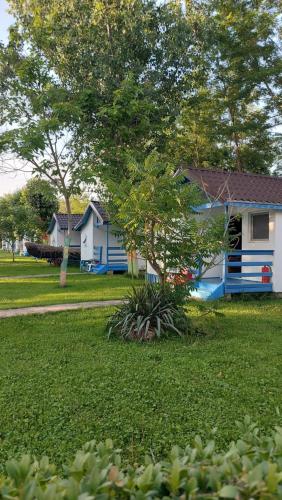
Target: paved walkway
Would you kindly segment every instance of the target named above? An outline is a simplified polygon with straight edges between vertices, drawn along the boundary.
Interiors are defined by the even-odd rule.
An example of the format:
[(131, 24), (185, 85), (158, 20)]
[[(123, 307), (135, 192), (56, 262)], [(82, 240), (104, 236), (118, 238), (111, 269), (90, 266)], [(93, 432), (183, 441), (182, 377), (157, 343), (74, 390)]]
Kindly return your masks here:
[(75, 303), (70, 303), (53, 305), (43, 306), (38, 306), (23, 308), (12, 309), (0, 310), (0, 319), (18, 316), (30, 315), (37, 314), (43, 314), (53, 312), (57, 312), (70, 310), (85, 309), (106, 307), (115, 306), (121, 304), (123, 300), (108, 300), (106, 301), (98, 301)]
[[(50, 273), (46, 274), (41, 274), (27, 275), (23, 275), (5, 276), (1, 276), (0, 274), (0, 279), (23, 279), (28, 278), (26, 279), (32, 278), (53, 277), (57, 277), (57, 279), (60, 275), (61, 274), (51, 273), (53, 274)], [(83, 272), (71, 272), (73, 273), (68, 273), (68, 275), (66, 276), (69, 276), (87, 274)]]

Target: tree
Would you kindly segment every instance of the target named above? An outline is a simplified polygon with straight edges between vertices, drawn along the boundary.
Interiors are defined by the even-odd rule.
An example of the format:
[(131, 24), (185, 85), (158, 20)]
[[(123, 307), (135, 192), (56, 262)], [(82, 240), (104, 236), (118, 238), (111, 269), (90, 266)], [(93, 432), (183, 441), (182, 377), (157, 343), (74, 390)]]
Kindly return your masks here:
[(126, 175), (128, 156), (133, 154), (140, 162), (155, 148), (162, 152), (165, 148), (167, 135), (172, 133), (187, 75), (191, 70), (191, 60), (193, 56), (193, 34), (191, 28), (182, 15), (181, 2), (177, 1), (162, 3), (151, 0), (107, 1), (77, 0), (63, 4), (55, 1), (45, 2), (19, 0), (10, 2), (19, 28), (11, 33), (18, 38), (18, 31), (43, 52), (57, 74), (77, 94), (83, 115), (80, 130), (81, 137), (86, 146), (89, 165), (103, 178)]
[(58, 211), (59, 204), (55, 189), (48, 181), (40, 178), (31, 178), (21, 192), (21, 202), (28, 207), (33, 214), (33, 222), (34, 234), (37, 239), (41, 240), (46, 232), (52, 216), (54, 212)]
[(53, 0), (46, 2), (35, 0), (9, 0), (19, 28), (26, 38), (40, 48), (60, 76), (79, 96), (84, 119), (81, 131), (91, 164), (104, 176), (125, 175), (129, 155), (135, 155), (140, 162), (154, 149), (167, 154), (168, 159), (179, 159), (202, 167), (209, 165), (232, 170), (251, 170), (266, 173), (279, 159), (279, 133), (273, 133), (281, 115), (281, 18), (278, 0), (226, 0), (188, 0), (184, 9), (180, 0), (164, 2), (133, 0), (111, 2), (83, 0), (64, 3)]
[[(186, 156), (196, 165), (204, 166), (208, 162), (213, 166), (219, 165), (229, 170), (262, 172), (267, 174), (280, 156), (276, 134), (272, 130), (277, 124), (277, 113), (279, 106), (279, 84), (281, 89), (281, 49), (278, 36), (279, 24), (281, 29), (280, 3), (276, 1), (260, 0), (255, 2), (247, 0), (233, 1), (207, 0), (198, 4), (205, 20), (203, 27), (199, 32), (202, 45), (201, 59), (205, 62), (205, 77), (201, 76), (195, 83), (195, 95), (189, 95), (185, 100), (181, 118), (182, 128), (179, 133), (181, 142), (188, 145)], [(199, 149), (199, 154), (191, 158), (191, 152)]]
[(0, 198), (0, 236), (2, 240), (9, 244), (12, 250), (13, 262), (15, 261), (15, 246), (16, 240), (22, 240), (28, 230), (31, 212), (28, 208), (21, 203), (21, 194), (19, 190), (17, 193), (6, 195)]
[(215, 219), (211, 218), (204, 220), (196, 217), (193, 208), (202, 202), (202, 196), (200, 192), (194, 185), (185, 182), (184, 175), (175, 175), (175, 166), (164, 161), (162, 157), (154, 152), (147, 157), (144, 163), (131, 162), (129, 166), (130, 177), (117, 185), (111, 183), (108, 204), (111, 214), (111, 219), (123, 229), (122, 233), (127, 249), (131, 251), (139, 250), (141, 254), (150, 264), (159, 277), (163, 284), (166, 280), (168, 269), (175, 268), (182, 269), (186, 268), (193, 269), (198, 268), (200, 261), (206, 268), (212, 265), (211, 256), (217, 256), (221, 253), (225, 243), (224, 222), (221, 217)]
[(0, 136), (0, 151), (2, 155), (2, 168), (9, 168), (7, 156), (11, 155), (19, 159), (24, 164), (23, 168), (29, 168), (33, 174), (47, 180), (54, 188), (57, 194), (63, 197), (68, 215), (68, 233), (65, 240), (64, 257), (61, 268), (61, 285), (65, 287), (71, 228), (71, 196), (79, 192), (82, 174), (82, 148), (77, 139), (75, 123), (79, 118), (79, 113), (73, 97), (62, 85), (45, 60), (36, 50), (31, 49), (28, 51), (18, 42), (1, 49), (0, 71), (1, 75), (1, 89), (0, 100), (1, 122), (3, 129)]

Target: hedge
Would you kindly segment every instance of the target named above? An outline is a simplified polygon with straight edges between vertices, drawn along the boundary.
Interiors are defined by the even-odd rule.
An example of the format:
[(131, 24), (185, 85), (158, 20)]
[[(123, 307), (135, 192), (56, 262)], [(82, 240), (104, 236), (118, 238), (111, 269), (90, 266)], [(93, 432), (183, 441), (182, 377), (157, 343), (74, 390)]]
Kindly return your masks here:
[(182, 449), (176, 445), (166, 460), (157, 463), (147, 456), (142, 465), (134, 465), (122, 464), (120, 450), (114, 449), (111, 439), (97, 445), (93, 441), (86, 444), (81, 451), (78, 451), (72, 465), (64, 467), (64, 473), (58, 474), (54, 465), (51, 465), (46, 457), (38, 461), (25, 455), (21, 460), (10, 460), (6, 465), (6, 474), (0, 477), (0, 498), (41, 499), (78, 499), (83, 500), (116, 498), (143, 499), (153, 498), (194, 499), (282, 499), (282, 428), (277, 428), (268, 435), (263, 435), (248, 417), (240, 426), (242, 438), (236, 442), (232, 442), (226, 452), (217, 452), (214, 441), (204, 444), (197, 436), (192, 445)]

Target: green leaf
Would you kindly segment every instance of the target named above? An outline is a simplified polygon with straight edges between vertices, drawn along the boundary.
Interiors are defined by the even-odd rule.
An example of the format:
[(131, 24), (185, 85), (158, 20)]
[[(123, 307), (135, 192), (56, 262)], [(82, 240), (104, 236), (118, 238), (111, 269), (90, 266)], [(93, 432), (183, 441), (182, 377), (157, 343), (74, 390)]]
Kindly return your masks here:
[(232, 485), (225, 485), (219, 492), (220, 498), (233, 499), (235, 499), (239, 497), (239, 492), (238, 488)]

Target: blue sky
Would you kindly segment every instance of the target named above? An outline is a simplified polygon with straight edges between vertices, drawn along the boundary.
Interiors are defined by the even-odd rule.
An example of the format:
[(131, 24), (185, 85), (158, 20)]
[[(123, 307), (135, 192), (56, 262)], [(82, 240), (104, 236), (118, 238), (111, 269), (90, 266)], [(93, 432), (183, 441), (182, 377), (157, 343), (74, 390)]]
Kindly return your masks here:
[(12, 24), (13, 20), (12, 16), (7, 12), (8, 6), (6, 0), (0, 0), (0, 38), (3, 42), (7, 40), (7, 34), (9, 25)]

